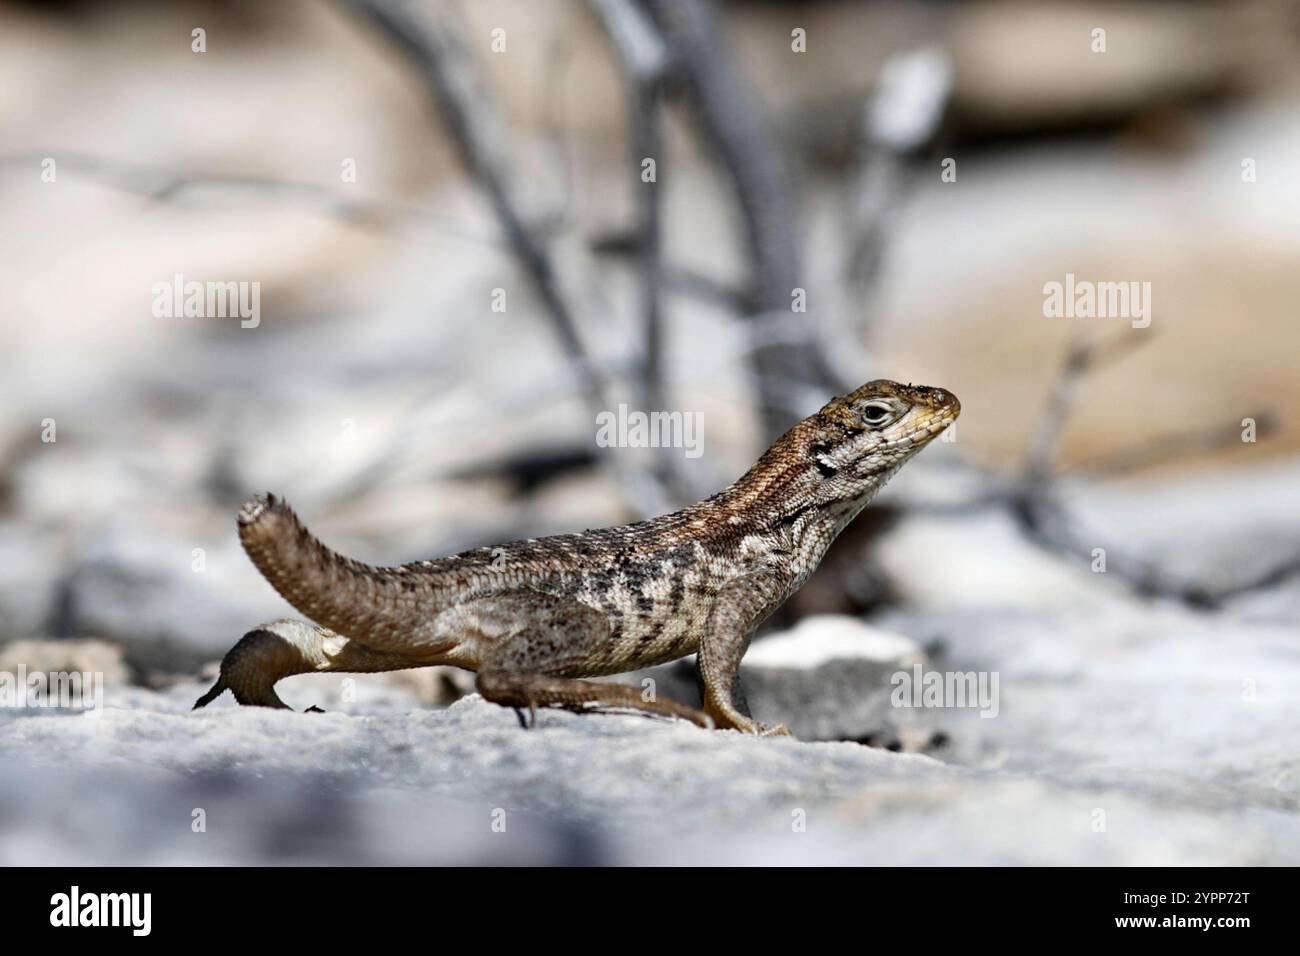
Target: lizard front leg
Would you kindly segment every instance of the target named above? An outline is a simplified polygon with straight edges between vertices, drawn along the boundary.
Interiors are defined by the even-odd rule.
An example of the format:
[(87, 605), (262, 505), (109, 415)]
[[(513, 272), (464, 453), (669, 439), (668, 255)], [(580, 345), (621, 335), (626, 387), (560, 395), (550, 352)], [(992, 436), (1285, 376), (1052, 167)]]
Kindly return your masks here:
[(743, 713), (736, 703), (739, 668), (754, 628), (778, 605), (783, 583), (778, 575), (757, 571), (734, 580), (720, 590), (710, 614), (699, 648), (698, 661), (703, 688), (704, 708), (718, 727), (767, 736), (790, 735), (784, 724), (770, 726), (762, 724)]
[(558, 707), (578, 712), (608, 708), (629, 709), (687, 720), (701, 727), (713, 728), (713, 721), (701, 710), (667, 699), (645, 699), (640, 689), (624, 684), (591, 682), (566, 675), (583, 672), (609, 639), (609, 622), (604, 614), (573, 599), (539, 592), (525, 591), (476, 600), (460, 607), (466, 618), (485, 630), (505, 630), (479, 665), (476, 687), (485, 700), (514, 708), (518, 714), (527, 709), (535, 720), (536, 707)]

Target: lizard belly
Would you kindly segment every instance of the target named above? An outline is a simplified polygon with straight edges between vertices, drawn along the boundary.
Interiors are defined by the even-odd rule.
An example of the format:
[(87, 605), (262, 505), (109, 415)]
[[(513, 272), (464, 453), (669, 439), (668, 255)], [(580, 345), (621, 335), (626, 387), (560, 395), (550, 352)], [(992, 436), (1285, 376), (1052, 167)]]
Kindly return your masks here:
[(666, 575), (659, 580), (641, 581), (639, 587), (605, 589), (594, 592), (579, 591), (575, 596), (581, 602), (601, 612), (608, 625), (608, 634), (593, 644), (583, 661), (568, 675), (577, 677), (610, 675), (666, 663), (696, 653), (703, 635), (716, 592), (714, 587), (695, 573), (683, 575)]
[(509, 641), (531, 632), (544, 640), (546, 628), (555, 625), (511, 608), (511, 597), (518, 595), (533, 599), (543, 594), (572, 603), (574, 619), (589, 618), (589, 624), (567, 636), (548, 655), (554, 666), (545, 670), (555, 676), (584, 677), (611, 675), (672, 661), (697, 651), (712, 602), (711, 591), (683, 591), (682, 601), (674, 603), (653, 602), (628, 605), (605, 592), (595, 596), (576, 589), (554, 588), (501, 591), (489, 596), (477, 596), (444, 609), (434, 618), (433, 632), (445, 642), (437, 662), (477, 670)]
[(545, 594), (562, 602), (572, 602), (572, 619), (587, 619), (580, 635), (570, 634), (549, 654), (552, 674), (571, 678), (612, 675), (665, 663), (697, 652), (719, 589), (735, 569), (722, 566), (696, 542), (670, 544), (600, 564), (570, 565), (520, 587), (518, 581), (495, 581), (496, 587), (483, 589), (472, 600), (447, 609), (440, 617), (436, 631), (458, 640), (448, 662), (475, 667), (521, 631), (557, 626), (553, 618), (546, 624), (527, 613), (503, 614), (512, 596)]
[(688, 611), (609, 616), (609, 636), (593, 647), (590, 654), (566, 676), (602, 676), (650, 667), (682, 658), (697, 652), (705, 627), (708, 609), (699, 602)]

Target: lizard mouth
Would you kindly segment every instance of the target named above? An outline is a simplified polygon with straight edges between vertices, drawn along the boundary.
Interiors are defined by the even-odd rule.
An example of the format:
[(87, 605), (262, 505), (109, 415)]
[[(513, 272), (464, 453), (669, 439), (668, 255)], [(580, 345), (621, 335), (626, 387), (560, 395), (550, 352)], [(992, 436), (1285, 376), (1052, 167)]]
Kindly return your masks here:
[(930, 389), (925, 402), (915, 409), (912, 415), (903, 421), (906, 431), (895, 440), (894, 444), (902, 447), (918, 449), (926, 445), (954, 423), (960, 413), (960, 404), (953, 394), (940, 389)]
[(933, 433), (937, 435), (952, 424), (961, 414), (961, 404), (957, 397), (946, 389), (932, 387), (923, 389), (918, 397), (922, 399), (925, 406), (931, 411), (924, 425)]

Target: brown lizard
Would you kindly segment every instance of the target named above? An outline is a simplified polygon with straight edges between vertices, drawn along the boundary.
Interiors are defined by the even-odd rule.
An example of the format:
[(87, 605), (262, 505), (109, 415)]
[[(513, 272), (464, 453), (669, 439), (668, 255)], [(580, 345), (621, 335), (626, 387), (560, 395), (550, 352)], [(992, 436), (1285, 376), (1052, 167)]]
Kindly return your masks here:
[[(305, 672), (372, 672), (449, 664), (477, 671), (476, 688), (485, 699), (533, 714), (539, 705), (573, 709), (624, 708), (683, 718), (704, 726), (764, 734), (788, 734), (784, 726), (765, 727), (749, 717), (737, 699), (737, 672), (751, 633), (809, 577), (835, 538), (900, 467), (957, 418), (960, 402), (947, 390), (878, 380), (836, 399), (782, 435), (745, 475), (717, 495), (672, 514), (629, 525), (522, 541), (394, 567), (375, 567), (338, 555), (312, 535), (282, 499), (258, 495), (238, 515), (239, 536), (251, 560), (277, 591), (315, 625), (285, 619), (249, 631), (227, 654), (215, 685), (194, 704), (201, 708), (228, 688), (241, 704), (286, 707), (272, 689), (280, 678)], [(703, 711), (670, 700), (646, 699), (637, 687), (578, 679), (620, 673), (677, 659), (697, 652), (703, 692)]]

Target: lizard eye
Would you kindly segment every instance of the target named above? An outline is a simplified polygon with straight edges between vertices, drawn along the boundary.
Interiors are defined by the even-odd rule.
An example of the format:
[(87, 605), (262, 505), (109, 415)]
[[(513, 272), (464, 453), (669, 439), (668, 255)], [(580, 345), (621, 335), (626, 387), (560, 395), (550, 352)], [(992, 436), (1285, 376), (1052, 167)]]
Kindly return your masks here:
[(882, 427), (892, 421), (895, 413), (893, 407), (889, 403), (881, 401), (873, 401), (864, 406), (861, 414), (864, 422), (869, 426), (875, 428)]

